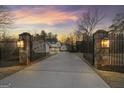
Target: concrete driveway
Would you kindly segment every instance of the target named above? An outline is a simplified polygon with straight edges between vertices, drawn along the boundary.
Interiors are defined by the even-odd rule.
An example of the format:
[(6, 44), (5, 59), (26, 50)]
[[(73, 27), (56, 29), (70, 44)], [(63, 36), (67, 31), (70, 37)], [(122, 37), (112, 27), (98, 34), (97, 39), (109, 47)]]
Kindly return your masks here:
[(42, 61), (31, 66), (26, 68), (23, 70), (5, 78), (6, 79), (1, 80), (0, 83), (4, 87), (10, 87), (27, 88), (94, 88), (104, 88), (109, 87), (90, 67), (77, 56), (75, 54), (66, 52), (63, 52), (56, 55), (50, 57)]

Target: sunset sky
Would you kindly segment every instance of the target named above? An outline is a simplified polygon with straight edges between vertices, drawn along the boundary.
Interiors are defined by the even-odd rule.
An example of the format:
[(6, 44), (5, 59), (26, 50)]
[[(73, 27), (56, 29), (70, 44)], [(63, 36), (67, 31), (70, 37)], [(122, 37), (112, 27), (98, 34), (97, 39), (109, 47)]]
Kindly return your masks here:
[(64, 34), (69, 33), (75, 30), (76, 28), (76, 24), (79, 17), (82, 13), (87, 12), (87, 10), (94, 7), (98, 8), (105, 13), (105, 17), (97, 27), (97, 29), (101, 28), (105, 29), (109, 27), (109, 26), (112, 22), (113, 19), (117, 13), (120, 13), (124, 11), (124, 6), (92, 6), (74, 5), (67, 5), (49, 6), (43, 6), (39, 5), (35, 6), (28, 5), (22, 6), (18, 6), (10, 5), (12, 6), (8, 6), (10, 10), (10, 12), (14, 15), (15, 21), (13, 29), (11, 30), (11, 34), (17, 35), (18, 34), (22, 32), (29, 32), (33, 34), (35, 33), (39, 33), (42, 29), (46, 31), (47, 32), (51, 32), (59, 34)]

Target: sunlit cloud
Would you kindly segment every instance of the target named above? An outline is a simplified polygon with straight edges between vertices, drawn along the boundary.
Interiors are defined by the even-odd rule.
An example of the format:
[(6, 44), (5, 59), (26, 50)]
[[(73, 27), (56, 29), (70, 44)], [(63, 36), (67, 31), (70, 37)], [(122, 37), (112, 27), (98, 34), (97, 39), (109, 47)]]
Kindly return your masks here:
[[(53, 5), (26, 5), (22, 6), (7, 6), (11, 8), (11, 11), (15, 18), (15, 27), (11, 32), (15, 33), (16, 31), (20, 33), (26, 31), (32, 33), (36, 33), (34, 32), (40, 33), (41, 30), (46, 30), (44, 31), (56, 33), (60, 35), (61, 34), (67, 34), (75, 30), (77, 26), (77, 21), (80, 16), (88, 11), (88, 9), (92, 9), (94, 6), (85, 6), (79, 5), (81, 6), (73, 5), (57, 5), (59, 6)], [(112, 23), (113, 18), (114, 18), (117, 13), (123, 12), (124, 8), (124, 6), (95, 6), (96, 7), (100, 9), (106, 14), (105, 18), (101, 21), (101, 23), (97, 25), (96, 30), (99, 29), (105, 29), (109, 27)]]
[(14, 14), (16, 19), (16, 23), (19, 24), (45, 24), (52, 25), (61, 23), (69, 21), (76, 21), (78, 18), (74, 13), (58, 11), (52, 8), (48, 10), (49, 7), (45, 8), (42, 8), (38, 7), (36, 8), (24, 8), (21, 10), (13, 11)]

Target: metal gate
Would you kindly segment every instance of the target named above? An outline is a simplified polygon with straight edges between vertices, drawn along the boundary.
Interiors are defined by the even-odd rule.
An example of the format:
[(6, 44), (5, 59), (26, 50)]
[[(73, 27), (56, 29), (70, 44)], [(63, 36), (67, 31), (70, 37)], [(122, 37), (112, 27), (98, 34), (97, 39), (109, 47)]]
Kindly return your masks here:
[(124, 34), (120, 32), (116, 33), (110, 33), (109, 36), (110, 43), (109, 52), (109, 69), (113, 71), (115, 71), (124, 72)]
[[(102, 41), (107, 39), (105, 38), (104, 38), (99, 41), (100, 45), (100, 47), (96, 47), (96, 49), (94, 49), (95, 61), (96, 64), (95, 65), (98, 69), (107, 70), (113, 71), (124, 72), (124, 34), (120, 32), (116, 32), (116, 33), (114, 32), (110, 32), (112, 33), (108, 33), (107, 40), (109, 41), (103, 42), (103, 43), (107, 44), (108, 42), (108, 47), (106, 44), (106, 47), (103, 47), (102, 45)], [(93, 44), (96, 45), (96, 43)], [(99, 53), (98, 51), (99, 49)]]
[(124, 33), (120, 32), (110, 32), (102, 31), (98, 31), (96, 37), (94, 35), (92, 39), (87, 39), (85, 38), (82, 42), (83, 54), (85, 59), (89, 61), (88, 62), (96, 67), (96, 68), (104, 70), (115, 71), (120, 72), (124, 72)]

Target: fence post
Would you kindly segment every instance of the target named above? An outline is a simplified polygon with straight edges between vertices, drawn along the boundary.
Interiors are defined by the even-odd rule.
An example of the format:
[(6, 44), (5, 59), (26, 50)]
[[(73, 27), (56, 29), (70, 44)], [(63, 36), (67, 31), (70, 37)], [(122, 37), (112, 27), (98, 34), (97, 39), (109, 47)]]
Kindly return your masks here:
[(95, 49), (94, 42), (95, 44), (94, 33), (93, 36), (93, 64), (94, 66), (95, 57), (94, 53), (95, 53), (94, 49), (95, 51), (94, 47)]

